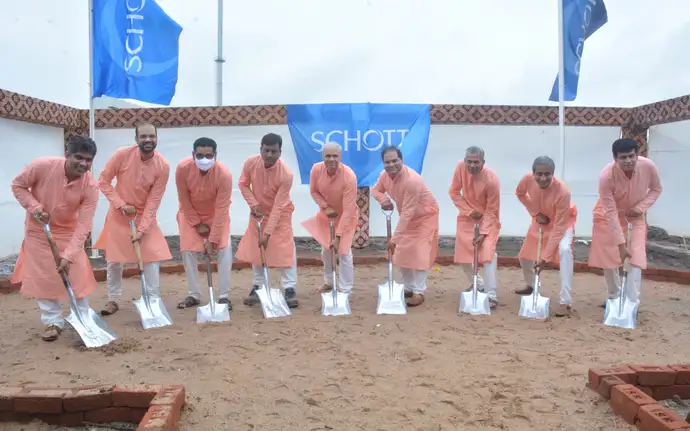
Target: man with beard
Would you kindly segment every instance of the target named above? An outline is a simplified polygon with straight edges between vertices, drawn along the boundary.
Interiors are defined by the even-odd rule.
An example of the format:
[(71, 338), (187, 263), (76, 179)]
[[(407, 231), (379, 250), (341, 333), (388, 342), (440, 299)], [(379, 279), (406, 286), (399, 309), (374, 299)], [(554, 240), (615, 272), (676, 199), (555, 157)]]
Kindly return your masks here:
[(400, 219), (388, 244), (388, 253), (393, 256), (393, 264), (401, 270), (406, 297), (408, 298), (407, 305), (412, 307), (421, 305), (424, 301), (428, 271), (434, 263), (438, 252), (438, 238), (439, 208), (436, 200), (418, 173), (403, 164), (403, 153), (397, 147), (389, 146), (382, 151), (384, 170), (380, 175), (376, 184), (371, 190), (374, 198), (380, 203), (383, 210), (389, 211), (394, 209), (391, 199), (396, 203)]
[[(592, 240), (589, 257), (589, 265), (603, 269), (610, 299), (618, 297), (620, 293), (618, 275), (618, 268), (623, 265), (625, 258), (629, 258), (630, 268), (625, 288), (627, 298), (633, 301), (638, 300), (640, 295), (642, 270), (646, 268), (646, 242), (647, 230), (645, 214), (658, 198), (662, 191), (657, 169), (653, 161), (637, 155), (637, 142), (632, 139), (618, 139), (612, 145), (613, 161), (602, 170), (599, 179), (599, 198), (593, 210), (593, 225)], [(632, 231), (630, 241), (630, 248), (627, 247), (625, 234), (628, 222), (632, 224)]]
[[(322, 260), (324, 264), (324, 285), (316, 292), (320, 293), (332, 291), (332, 276), (333, 266), (331, 250), (335, 251), (339, 258), (340, 264), (340, 276), (339, 287), (342, 292), (350, 292), (354, 282), (354, 272), (351, 247), (358, 221), (357, 190), (357, 178), (352, 169), (341, 162), (342, 152), (340, 145), (333, 143), (327, 143), (323, 148), (322, 152), (323, 162), (314, 164), (310, 174), (310, 193), (320, 210), (316, 216), (302, 223), (304, 227), (316, 240), (322, 247)], [(333, 220), (335, 227), (335, 238), (331, 239), (330, 234), (330, 224)]]
[[(89, 260), (84, 250), (84, 243), (91, 229), (98, 199), (98, 186), (89, 171), (97, 151), (95, 142), (86, 137), (72, 136), (66, 146), (65, 157), (45, 157), (37, 159), (24, 168), (14, 179), (11, 187), (15, 197), (26, 211), (24, 241), (11, 279), (11, 283), (21, 283), (21, 294), (36, 298), (41, 312), (41, 321), (47, 327), (42, 337), (43, 341), (53, 341), (58, 338), (65, 324), (61, 301), (69, 298), (59, 273), (69, 275), (79, 307), (88, 308), (88, 296), (98, 287)], [(43, 229), (44, 224), (49, 224), (61, 260), (56, 262)]]
[[(450, 198), (460, 212), (457, 218), (454, 262), (462, 267), (468, 278), (470, 286), (466, 291), (472, 290), (474, 245), (479, 245), (478, 263), (484, 265), (484, 277), (478, 276), (478, 289), (488, 295), (491, 310), (498, 306), (497, 297), (497, 264), (496, 245), (498, 241), (501, 225), (499, 216), (500, 208), (500, 187), (499, 178), (493, 170), (485, 166), (485, 155), (484, 150), (476, 146), (467, 148), (464, 160), (458, 163), (454, 172), (449, 191)], [(479, 238), (474, 238), (474, 224), (479, 224)]]
[[(515, 291), (518, 295), (530, 295), (533, 291), (533, 268), (539, 269), (547, 262), (560, 265), (561, 290), (560, 297), (560, 306), (554, 314), (558, 317), (570, 316), (572, 306), (573, 255), (572, 248), (577, 212), (575, 205), (571, 201), (571, 192), (561, 180), (554, 177), (555, 167), (554, 161), (545, 155), (534, 159), (531, 174), (526, 174), (518, 184), (515, 194), (530, 214), (532, 221), (518, 256), (520, 260), (526, 287)], [(543, 231), (541, 259), (537, 263), (538, 233), (539, 227)]]
[[(137, 126), (135, 130), (135, 138), (137, 145), (119, 148), (108, 160), (100, 175), (99, 188), (110, 202), (110, 206), (103, 229), (93, 248), (104, 249), (107, 263), (107, 275), (108, 301), (101, 313), (108, 316), (118, 311), (118, 304), (122, 296), (122, 275), (124, 263), (137, 263), (133, 242), (139, 242), (144, 268), (147, 292), (152, 296), (160, 296), (159, 285), (160, 261), (172, 259), (167, 242), (158, 225), (156, 215), (167, 186), (170, 168), (168, 162), (155, 150), (157, 145), (157, 131), (154, 125), (145, 123)], [(137, 232), (133, 237), (129, 223), (134, 218)], [(111, 181), (117, 177), (117, 183), (114, 188)]]
[[(244, 163), (238, 186), (251, 211), (251, 219), (247, 229), (238, 246), (236, 258), (252, 264), (253, 272), (253, 285), (249, 295), (244, 300), (245, 305), (251, 306), (260, 302), (256, 291), (268, 281), (264, 279), (261, 263), (260, 247), (264, 247), (267, 268), (281, 268), (281, 284), (288, 307), (295, 308), (299, 305), (296, 295), (297, 272), (296, 267), (296, 253), (292, 225), (292, 216), (294, 206), (290, 198), (290, 192), (293, 182), (293, 173), (280, 158), (282, 151), (282, 138), (276, 134), (270, 133), (261, 138), (260, 155), (251, 157)], [(259, 238), (256, 221), (262, 221), (262, 234)]]
[(176, 170), (176, 184), (178, 193), (179, 207), (177, 218), (180, 234), (180, 247), (183, 263), (188, 281), (189, 292), (187, 297), (177, 305), (180, 309), (200, 305), (200, 288), (198, 280), (198, 258), (197, 253), (204, 252), (210, 257), (213, 252), (218, 252), (219, 296), (218, 303), (227, 304), (231, 311), (232, 306), (228, 297), (230, 288), (232, 260), (232, 251), (230, 245), (230, 211), (232, 188), (232, 175), (224, 164), (216, 160), (217, 150), (217, 143), (209, 138), (201, 137), (194, 142), (192, 156), (181, 161)]

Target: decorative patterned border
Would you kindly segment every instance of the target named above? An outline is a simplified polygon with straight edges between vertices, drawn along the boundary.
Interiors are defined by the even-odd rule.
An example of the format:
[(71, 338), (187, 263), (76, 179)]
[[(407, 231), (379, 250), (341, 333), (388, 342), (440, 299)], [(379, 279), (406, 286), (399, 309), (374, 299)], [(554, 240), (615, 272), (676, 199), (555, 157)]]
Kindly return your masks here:
[(67, 106), (0, 89), (0, 118), (4, 118), (46, 125), (62, 127), (79, 127), (82, 123), (82, 115), (81, 110)]
[(632, 118), (631, 123), (639, 127), (648, 127), (654, 125), (686, 120), (690, 119), (690, 95), (683, 96), (637, 107), (632, 109)]

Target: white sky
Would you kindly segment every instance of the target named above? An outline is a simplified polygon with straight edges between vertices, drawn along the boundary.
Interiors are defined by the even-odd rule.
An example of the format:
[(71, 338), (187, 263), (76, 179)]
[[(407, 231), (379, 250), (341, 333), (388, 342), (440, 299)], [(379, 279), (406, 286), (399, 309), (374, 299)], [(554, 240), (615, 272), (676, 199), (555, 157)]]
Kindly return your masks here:
[[(348, 102), (381, 102), (546, 105), (557, 70), (557, 0), (225, 0), (224, 105)], [(571, 105), (590, 106), (635, 106), (690, 93), (690, 0), (606, 0), (610, 21), (586, 41), (578, 97)], [(0, 88), (82, 108), (88, 107), (88, 20), (87, 0), (0, 0)], [(171, 106), (199, 106), (215, 104), (216, 0), (158, 0), (167, 13), (183, 26), (178, 87)]]

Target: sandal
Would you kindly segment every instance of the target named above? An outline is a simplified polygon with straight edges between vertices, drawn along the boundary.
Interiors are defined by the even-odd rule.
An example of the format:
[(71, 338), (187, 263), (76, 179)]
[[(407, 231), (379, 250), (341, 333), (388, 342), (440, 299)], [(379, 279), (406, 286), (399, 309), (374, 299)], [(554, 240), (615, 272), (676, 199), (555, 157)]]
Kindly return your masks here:
[(199, 300), (191, 296), (189, 296), (179, 303), (178, 304), (177, 308), (179, 309), (183, 309), (192, 307), (197, 306), (201, 303), (200, 302)]
[(496, 300), (489, 298), (489, 305), (491, 310), (495, 309), (497, 308), (498, 304), (497, 300)]
[(119, 308), (118, 304), (114, 301), (109, 301), (101, 311), (101, 315), (106, 316), (114, 314), (119, 310)]
[(410, 300), (406, 302), (409, 307), (415, 307), (420, 305), (424, 303), (425, 300), (424, 295), (420, 294), (414, 294), (408, 299)]
[(54, 325), (49, 325), (46, 329), (43, 335), (42, 336), (42, 340), (47, 342), (51, 342), (57, 340), (62, 330), (58, 326)]

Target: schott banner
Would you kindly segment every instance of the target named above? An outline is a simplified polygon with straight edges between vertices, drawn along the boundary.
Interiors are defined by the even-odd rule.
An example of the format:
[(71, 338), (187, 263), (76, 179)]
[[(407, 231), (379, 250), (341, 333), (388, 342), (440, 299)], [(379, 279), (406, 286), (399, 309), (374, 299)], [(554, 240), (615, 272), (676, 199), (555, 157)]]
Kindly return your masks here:
[(374, 186), (383, 167), (380, 151), (386, 146), (395, 146), (401, 150), (405, 164), (421, 174), (430, 132), (430, 104), (388, 104), (360, 103), (358, 104), (323, 104), (287, 105), (287, 120), (294, 148), (297, 156), (302, 184), (309, 184), (310, 172), (313, 165), (322, 160), (321, 152), (325, 144), (331, 142), (339, 144), (343, 150), (342, 162), (352, 168), (357, 176), (359, 187)]

